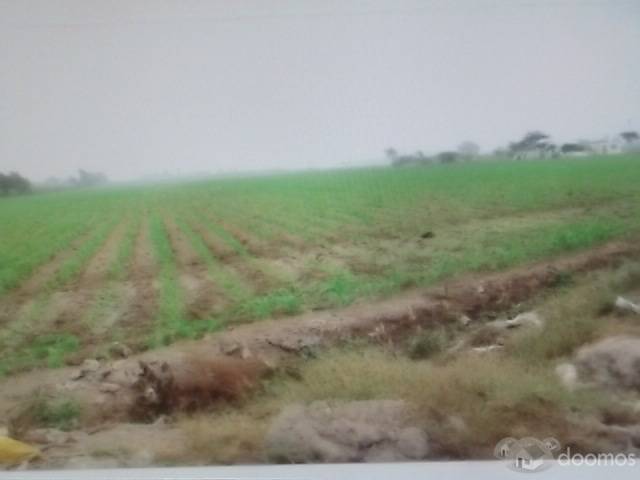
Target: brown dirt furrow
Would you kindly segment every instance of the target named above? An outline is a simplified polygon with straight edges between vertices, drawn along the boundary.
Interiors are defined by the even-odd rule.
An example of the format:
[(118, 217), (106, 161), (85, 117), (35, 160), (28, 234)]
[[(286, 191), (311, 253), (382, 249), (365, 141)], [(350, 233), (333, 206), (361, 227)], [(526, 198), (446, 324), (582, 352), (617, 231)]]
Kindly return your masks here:
[(121, 222), (111, 231), (97, 253), (91, 258), (86, 266), (83, 270), (76, 284), (76, 288), (99, 288), (104, 281), (108, 273), (109, 268), (116, 257), (118, 250), (126, 232), (127, 222)]
[[(257, 260), (258, 257), (248, 257), (239, 255), (234, 251), (216, 235), (200, 225), (194, 224), (190, 227), (199, 234), (213, 255), (223, 263), (225, 268), (233, 270), (236, 275), (243, 280), (246, 285), (250, 285), (255, 293), (266, 293), (279, 279), (274, 276), (267, 275), (264, 268), (257, 268), (256, 264), (253, 260)], [(251, 250), (248, 249), (249, 254), (252, 255)]]
[(193, 247), (189, 240), (172, 220), (166, 220), (165, 223), (170, 243), (175, 256), (179, 271), (179, 281), (183, 292), (187, 313), (190, 318), (203, 319), (215, 312), (221, 311), (225, 305), (224, 294), (209, 276), (207, 267), (204, 261)]
[[(98, 251), (89, 261), (78, 278), (62, 290), (53, 293), (47, 307), (46, 317), (51, 321), (50, 325), (58, 332), (72, 333), (80, 338), (90, 341), (88, 337), (90, 330), (83, 324), (82, 320), (96, 297), (100, 289), (104, 287), (108, 278), (109, 268), (116, 257), (120, 243), (126, 231), (126, 222), (121, 222), (111, 231)], [(40, 321), (42, 325), (47, 325), (50, 321)]]
[(214, 257), (222, 263), (226, 263), (237, 256), (236, 252), (216, 235), (200, 224), (192, 221), (189, 225), (192, 230), (200, 236)]
[(268, 255), (270, 249), (265, 242), (260, 240), (241, 229), (223, 220), (217, 219), (215, 222), (228, 233), (236, 239), (239, 243), (243, 245), (250, 254), (256, 257)]
[[(250, 361), (257, 358), (273, 366), (298, 358), (298, 354), (331, 346), (354, 337), (368, 338), (375, 341), (391, 341), (407, 335), (419, 328), (427, 328), (457, 319), (459, 314), (465, 313), (475, 319), (500, 312), (558, 285), (558, 281), (568, 275), (585, 273), (597, 269), (614, 267), (630, 257), (640, 255), (640, 243), (631, 241), (610, 243), (589, 251), (523, 266), (499, 273), (468, 275), (432, 288), (407, 292), (394, 298), (366, 303), (362, 302), (340, 310), (308, 313), (300, 316), (243, 325), (210, 335), (200, 340), (178, 342), (171, 346), (131, 357), (118, 365), (119, 370), (137, 370), (139, 360), (152, 361), (165, 361), (177, 368), (189, 358), (213, 360), (237, 355)], [(30, 393), (31, 389), (44, 383), (46, 376), (43, 372), (33, 372), (0, 381), (0, 417), (7, 407)], [(77, 390), (85, 399), (102, 398), (99, 393), (100, 381), (76, 382)], [(113, 403), (111, 414), (104, 411), (105, 405), (101, 404), (102, 415), (122, 418), (123, 412), (132, 406), (123, 392), (122, 402)], [(65, 373), (51, 372), (51, 389)], [(5, 388), (5, 382), (11, 382), (11, 388)], [(66, 369), (68, 376), (74, 371)]]
[(135, 350), (143, 349), (145, 336), (153, 327), (154, 316), (157, 306), (157, 290), (154, 284), (154, 279), (159, 268), (153, 257), (151, 242), (149, 236), (149, 227), (147, 222), (142, 221), (135, 242), (134, 251), (129, 273), (129, 278), (118, 287), (129, 292), (125, 297), (131, 299), (122, 309), (122, 314), (113, 322), (129, 347)]
[(70, 246), (62, 251), (54, 255), (52, 259), (39, 267), (21, 284), (15, 289), (6, 294), (0, 301), (0, 325), (5, 324), (18, 316), (21, 309), (30, 302), (39, 294), (44, 290), (47, 284), (54, 276), (60, 267), (74, 254), (77, 249), (89, 237), (89, 232), (86, 232), (71, 242)]

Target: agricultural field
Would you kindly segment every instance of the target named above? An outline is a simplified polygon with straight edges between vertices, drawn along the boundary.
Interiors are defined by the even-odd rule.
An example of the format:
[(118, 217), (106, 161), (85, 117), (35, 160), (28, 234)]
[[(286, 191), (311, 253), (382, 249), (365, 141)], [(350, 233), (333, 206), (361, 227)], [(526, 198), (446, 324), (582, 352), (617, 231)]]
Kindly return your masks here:
[(385, 168), (297, 173), (146, 186), (126, 186), (33, 195), (0, 200), (0, 374), (7, 375), (37, 367), (57, 367), (109, 355), (109, 346), (118, 341), (134, 351), (151, 349), (242, 323), (349, 305), (419, 286), (427, 286), (467, 272), (493, 271), (563, 253), (582, 249), (637, 233), (640, 228), (640, 159), (636, 155), (523, 162), (490, 161), (428, 168)]

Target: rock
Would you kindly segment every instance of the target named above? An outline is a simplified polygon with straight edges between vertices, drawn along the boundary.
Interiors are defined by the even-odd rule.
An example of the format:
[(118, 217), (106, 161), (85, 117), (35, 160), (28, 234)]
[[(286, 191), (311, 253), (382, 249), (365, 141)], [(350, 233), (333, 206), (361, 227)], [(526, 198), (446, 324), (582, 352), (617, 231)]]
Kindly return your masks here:
[(275, 461), (297, 463), (419, 460), (425, 458), (429, 452), (428, 436), (421, 430), (411, 425), (407, 415), (407, 408), (404, 402), (392, 400), (372, 400), (341, 403), (315, 402), (308, 406), (296, 405), (285, 407), (272, 423), (266, 438), (266, 448), (268, 456)]
[(578, 373), (576, 368), (574, 364), (568, 363), (558, 364), (555, 370), (555, 372), (563, 386), (569, 390), (573, 390), (577, 387), (578, 383)]
[(121, 386), (117, 384), (113, 383), (104, 382), (100, 384), (99, 390), (104, 393), (114, 393), (118, 392), (121, 388)]
[(509, 321), (510, 324), (514, 326), (520, 326), (538, 328), (542, 328), (544, 325), (544, 320), (535, 312), (532, 311), (519, 314), (516, 317)]
[(266, 339), (267, 343), (275, 347), (277, 347), (288, 353), (300, 353), (318, 346), (321, 344), (322, 340), (319, 336), (313, 335), (307, 335), (302, 337), (288, 338), (287, 337)]
[(640, 337), (622, 336), (617, 336), (604, 339), (594, 344), (583, 347), (577, 352), (575, 363), (579, 377), (584, 380), (605, 387), (628, 390), (640, 391)]
[(123, 344), (119, 342), (114, 342), (109, 348), (109, 353), (111, 357), (122, 358), (126, 358), (130, 356), (133, 352), (128, 346)]
[(242, 347), (240, 353), (240, 359), (241, 357), (244, 361), (253, 357), (253, 353), (251, 351), (246, 345), (247, 344), (242, 344)]
[(640, 306), (620, 296), (616, 298), (614, 303), (614, 307), (619, 310), (625, 312), (630, 312), (636, 314), (640, 314)]
[(472, 321), (470, 317), (464, 314), (463, 314), (459, 317), (458, 318), (458, 322), (461, 326), (466, 327), (472, 323)]
[(486, 323), (488, 325), (498, 329), (511, 329), (524, 327), (541, 328), (544, 326), (544, 320), (534, 311), (522, 313), (512, 319), (502, 320), (496, 320)]
[(92, 372), (97, 371), (100, 367), (100, 362), (94, 359), (86, 359), (82, 364), (80, 369), (86, 372)]
[(491, 345), (479, 347), (475, 347), (471, 349), (473, 352), (482, 354), (483, 353), (488, 353), (493, 351), (498, 350), (503, 348), (503, 346), (498, 344), (495, 344)]
[(222, 345), (221, 346), (221, 350), (223, 354), (228, 355), (234, 355), (240, 352), (242, 347), (241, 348), (241, 344), (237, 342), (232, 342), (234, 343), (226, 343)]
[(86, 359), (81, 365), (79, 370), (73, 373), (70, 378), (72, 380), (78, 380), (92, 373), (97, 371), (100, 367), (100, 362), (94, 359)]

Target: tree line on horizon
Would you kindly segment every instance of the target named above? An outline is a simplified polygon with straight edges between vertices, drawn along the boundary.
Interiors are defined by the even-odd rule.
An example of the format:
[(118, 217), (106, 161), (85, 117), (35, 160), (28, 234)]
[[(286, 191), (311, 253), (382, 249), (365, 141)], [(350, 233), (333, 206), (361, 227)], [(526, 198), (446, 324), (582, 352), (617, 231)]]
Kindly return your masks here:
[[(601, 142), (591, 142), (586, 140), (558, 145), (552, 142), (550, 135), (538, 130), (526, 133), (520, 140), (508, 143), (507, 147), (498, 148), (492, 152), (492, 156), (520, 159), (531, 157), (540, 158), (555, 158), (565, 155), (595, 153), (613, 153), (607, 150), (607, 145), (597, 151), (593, 145)], [(456, 150), (443, 151), (431, 156), (425, 155), (421, 150), (411, 154), (401, 154), (394, 148), (390, 147), (385, 150), (385, 156), (389, 159), (392, 166), (398, 167), (414, 165), (427, 165), (437, 163), (445, 164), (463, 160), (470, 160), (480, 156), (480, 148), (475, 142), (465, 141), (458, 146)], [(620, 151), (640, 151), (640, 135), (635, 131), (623, 131), (618, 136), (621, 140)]]
[(0, 172), (0, 196), (5, 196), (27, 194), (37, 189), (42, 190), (65, 190), (63, 189), (94, 187), (108, 183), (108, 177), (103, 173), (95, 172), (89, 172), (79, 168), (77, 175), (61, 180), (53, 178), (48, 180), (42, 185), (35, 187), (30, 180), (16, 172), (11, 172), (7, 174)]

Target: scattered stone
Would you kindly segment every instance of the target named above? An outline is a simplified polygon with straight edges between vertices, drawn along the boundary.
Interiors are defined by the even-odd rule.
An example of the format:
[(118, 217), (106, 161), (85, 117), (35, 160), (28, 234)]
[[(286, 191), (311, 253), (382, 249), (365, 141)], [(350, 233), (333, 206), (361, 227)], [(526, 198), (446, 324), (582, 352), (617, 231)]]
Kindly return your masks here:
[(100, 362), (94, 359), (87, 359), (81, 364), (81, 369), (87, 372), (92, 372), (97, 371), (100, 367)]
[(299, 353), (305, 350), (311, 349), (321, 344), (321, 339), (319, 336), (311, 335), (306, 335), (306, 336), (295, 338), (267, 339), (267, 343), (275, 347), (277, 347), (289, 353)]
[(132, 355), (132, 350), (126, 345), (119, 342), (114, 342), (109, 348), (109, 353), (111, 357), (120, 358), (126, 358)]
[(482, 354), (491, 352), (497, 350), (504, 348), (503, 347), (503, 346), (498, 344), (494, 344), (492, 345), (484, 346), (480, 347), (476, 347), (472, 348), (473, 352)]
[(221, 350), (224, 355), (228, 355), (231, 356), (241, 351), (241, 344), (237, 342), (231, 342), (233, 343), (228, 343), (224, 344), (221, 346)]
[(428, 436), (421, 430), (411, 425), (407, 415), (407, 407), (403, 401), (387, 400), (370, 400), (332, 404), (325, 402), (315, 402), (308, 406), (294, 405), (286, 407), (272, 423), (266, 438), (266, 450), (271, 460), (295, 463), (400, 461), (425, 459), (429, 452)]
[(576, 354), (576, 365), (578, 376), (586, 381), (592, 382), (604, 387), (640, 391), (640, 337), (622, 336), (617, 336), (604, 339), (594, 344), (583, 347)]
[(466, 314), (462, 314), (459, 318), (458, 316), (458, 322), (461, 326), (466, 327), (472, 323), (472, 319), (468, 316)]
[(113, 383), (104, 382), (100, 384), (99, 390), (104, 393), (114, 393), (118, 392), (121, 388), (121, 386), (117, 384)]
[(537, 313), (532, 311), (533, 312), (528, 312), (522, 313), (511, 319), (507, 319), (495, 320), (487, 323), (487, 325), (500, 329), (511, 329), (523, 327), (542, 328), (544, 325), (544, 321)]
[(630, 312), (636, 314), (640, 314), (640, 306), (624, 298), (625, 297), (618, 296), (614, 303), (615, 308), (624, 312)]
[(564, 363), (556, 366), (555, 372), (563, 386), (569, 390), (574, 390), (578, 385), (578, 372), (576, 366), (570, 363)]
[(71, 380), (78, 380), (86, 376), (91, 373), (96, 372), (100, 367), (100, 362), (94, 359), (86, 359), (81, 365), (79, 370), (78, 370), (71, 375)]
[(242, 347), (240, 353), (240, 357), (244, 360), (246, 360), (253, 357), (253, 354), (249, 348), (243, 342)]

